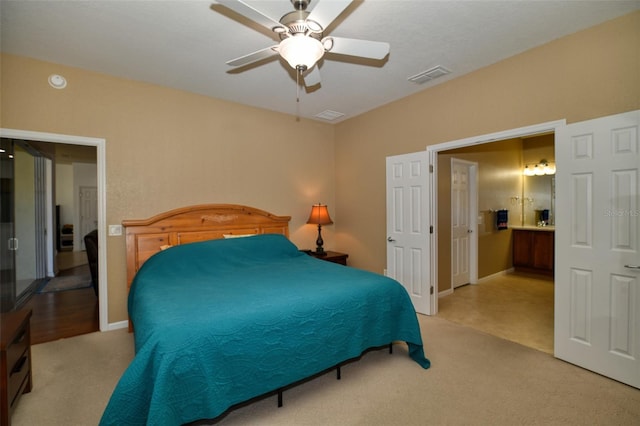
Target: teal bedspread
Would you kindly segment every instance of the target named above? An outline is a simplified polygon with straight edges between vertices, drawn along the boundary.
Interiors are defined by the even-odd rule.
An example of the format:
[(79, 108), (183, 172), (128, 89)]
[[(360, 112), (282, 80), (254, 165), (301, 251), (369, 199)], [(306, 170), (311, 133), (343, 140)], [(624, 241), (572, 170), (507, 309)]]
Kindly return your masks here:
[(399, 283), (384, 276), (316, 259), (301, 252), (282, 235), (260, 235), (252, 237), (209, 241), (177, 246), (159, 253), (147, 260), (136, 276), (129, 295), (129, 313), (135, 329), (135, 357), (119, 381), (102, 417), (101, 425), (178, 425), (197, 420), (215, 418), (234, 405), (306, 378), (359, 355), (368, 348), (386, 345), (393, 341), (407, 341), (410, 357), (425, 369), (431, 365), (424, 355), (417, 317), (408, 295)]

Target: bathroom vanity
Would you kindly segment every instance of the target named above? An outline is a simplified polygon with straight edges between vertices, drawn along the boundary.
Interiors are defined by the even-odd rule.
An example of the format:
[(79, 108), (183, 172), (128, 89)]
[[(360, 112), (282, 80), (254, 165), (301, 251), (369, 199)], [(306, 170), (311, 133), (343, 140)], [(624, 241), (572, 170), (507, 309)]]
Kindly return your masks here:
[(539, 227), (535, 226), (521, 226), (512, 228), (513, 242), (513, 265), (516, 271), (536, 273), (553, 276), (554, 268), (554, 245), (555, 231), (554, 227), (550, 226)]

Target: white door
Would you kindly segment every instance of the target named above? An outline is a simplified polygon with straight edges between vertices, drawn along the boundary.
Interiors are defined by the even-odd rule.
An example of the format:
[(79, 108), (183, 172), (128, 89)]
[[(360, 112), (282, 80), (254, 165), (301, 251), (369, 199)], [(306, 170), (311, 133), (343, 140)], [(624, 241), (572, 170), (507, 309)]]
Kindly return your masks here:
[(640, 206), (638, 197), (640, 160), (638, 130), (640, 122), (640, 111), (636, 111), (574, 124), (559, 128), (556, 137), (556, 161), (558, 170), (556, 175), (557, 217), (556, 224), (555, 321), (555, 356), (567, 361), (635, 387), (640, 387)]
[(84, 241), (84, 236), (93, 230), (97, 228), (97, 187), (84, 187), (80, 187), (80, 246), (82, 250), (85, 250)]
[(470, 283), (471, 237), (473, 230), (473, 226), (470, 213), (471, 207), (471, 184), (470, 171), (472, 164), (470, 163), (452, 158), (451, 163), (451, 272), (452, 287), (455, 288)]
[(418, 313), (431, 314), (431, 296), (432, 286), (430, 286), (428, 269), (429, 263), (429, 237), (428, 186), (429, 180), (427, 151), (388, 157), (386, 158), (386, 170), (387, 182), (386, 186), (387, 234), (387, 275), (397, 280), (405, 287), (411, 298), (415, 309)]

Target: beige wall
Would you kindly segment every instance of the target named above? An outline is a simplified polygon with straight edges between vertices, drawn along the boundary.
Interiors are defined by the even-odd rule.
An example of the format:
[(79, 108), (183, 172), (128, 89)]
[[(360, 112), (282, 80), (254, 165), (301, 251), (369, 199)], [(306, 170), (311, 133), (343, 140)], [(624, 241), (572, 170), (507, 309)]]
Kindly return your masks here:
[(335, 221), (338, 249), (349, 252), (351, 265), (380, 272), (386, 265), (385, 194), (385, 156), (425, 150), (425, 146), (562, 119), (570, 123), (632, 110), (640, 109), (640, 11), (554, 41), (480, 70), (430, 88), (416, 94), (336, 125), (336, 200), (339, 219)]
[[(176, 207), (205, 203), (235, 203), (253, 206), (280, 215), (291, 215), (291, 240), (301, 248), (314, 247), (317, 228), (305, 224), (312, 204), (318, 202), (327, 203), (333, 220), (340, 221), (335, 205), (334, 127), (330, 125), (308, 120), (297, 121), (295, 117), (138, 82), (121, 79), (73, 68), (7, 55), (2, 55), (2, 74), (1, 127), (6, 128), (102, 138), (106, 139), (106, 220), (108, 224), (119, 224), (122, 220), (145, 218)], [(127, 320), (126, 303), (125, 247), (123, 237), (108, 237), (107, 246), (109, 309), (107, 320), (111, 323)], [(47, 78), (53, 72), (67, 77), (68, 87), (62, 91), (48, 87)], [(322, 230), (327, 249), (334, 249), (333, 226), (329, 226)], [(291, 137), (302, 133), (304, 138)]]
[[(564, 38), (364, 114), (334, 126), (187, 93), (49, 63), (7, 55), (2, 56), (0, 127), (15, 129), (104, 138), (106, 142), (107, 223), (116, 224), (125, 219), (143, 218), (174, 207), (207, 202), (239, 203), (258, 207), (276, 214), (292, 216), (291, 239), (300, 247), (313, 247), (315, 228), (305, 224), (311, 203), (326, 202), (335, 224), (323, 229), (326, 248), (349, 252), (351, 265), (381, 272), (385, 265), (385, 156), (424, 150), (427, 145), (564, 118), (573, 122), (640, 108), (640, 13), (633, 14)], [(110, 236), (107, 242), (109, 302), (109, 323), (126, 320), (126, 299), (124, 238)], [(70, 83), (64, 91), (49, 88), (46, 77), (54, 72), (64, 75)], [(291, 138), (292, 134), (305, 134), (305, 139)]]

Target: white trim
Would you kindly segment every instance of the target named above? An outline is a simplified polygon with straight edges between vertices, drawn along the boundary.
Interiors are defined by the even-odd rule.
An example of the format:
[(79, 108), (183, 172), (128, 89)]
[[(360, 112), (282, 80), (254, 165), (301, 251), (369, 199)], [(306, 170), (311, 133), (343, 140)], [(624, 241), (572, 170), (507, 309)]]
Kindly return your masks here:
[(562, 119), (513, 129), (457, 140), (451, 141), (429, 146), (426, 147), (428, 151), (436, 152), (464, 147), (499, 141), (519, 137), (525, 137), (543, 133), (555, 132), (558, 127), (566, 125), (566, 120)]
[(443, 291), (438, 293), (438, 298), (446, 296), (453, 294), (453, 289), (451, 288), (447, 290), (445, 290)]
[(99, 241), (104, 242), (100, 245), (98, 254), (99, 274), (99, 316), (100, 330), (105, 331), (109, 329), (108, 318), (108, 293), (106, 235), (106, 140), (102, 138), (98, 138), (30, 131), (12, 129), (0, 128), (0, 137), (7, 138), (78, 145), (95, 146), (97, 151), (98, 225), (98, 235)]
[[(438, 189), (437, 174), (437, 155), (441, 151), (499, 141), (513, 138), (530, 136), (538, 134), (549, 133), (556, 133), (557, 129), (566, 125), (566, 119), (562, 119), (493, 133), (432, 145), (426, 147), (428, 154), (430, 164), (433, 168), (433, 173), (431, 173), (431, 181), (429, 194), (430, 198), (430, 206), (432, 222), (434, 229), (431, 240), (431, 263), (430, 268), (431, 282), (434, 288), (434, 293), (442, 296), (438, 289), (438, 249), (437, 245), (438, 237), (437, 216), (438, 206), (437, 187)], [(432, 311), (432, 315), (437, 314), (437, 303)]]
[(126, 328), (128, 328), (129, 324), (128, 321), (119, 321), (121, 322), (109, 323), (107, 329), (102, 331), (112, 331), (121, 329)]
[(433, 202), (437, 197), (437, 175), (438, 171), (437, 162), (437, 151), (427, 150), (427, 154), (430, 168), (428, 190), (430, 200), (428, 209), (430, 214), (431, 221), (430, 225), (431, 233), (429, 253), (430, 257), (429, 262), (430, 286), (434, 295), (437, 293), (438, 297), (431, 297), (431, 315), (436, 315), (438, 311), (438, 299), (443, 295), (438, 292), (438, 271), (437, 267), (438, 263), (438, 217), (437, 202)]
[(487, 281), (513, 273), (515, 270), (514, 268), (510, 268), (505, 270), (497, 272), (493, 274), (478, 279), (477, 284), (480, 284)]

